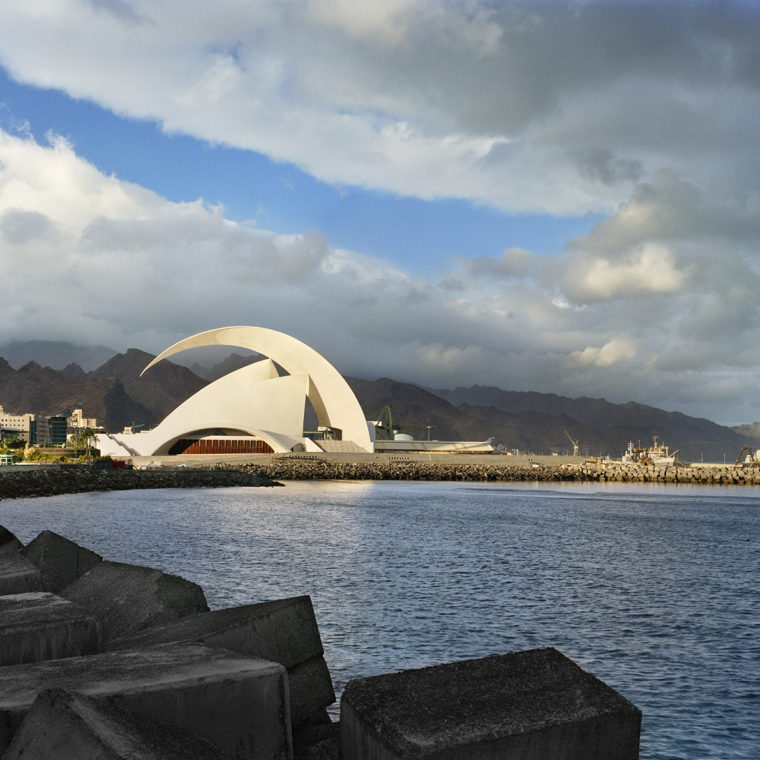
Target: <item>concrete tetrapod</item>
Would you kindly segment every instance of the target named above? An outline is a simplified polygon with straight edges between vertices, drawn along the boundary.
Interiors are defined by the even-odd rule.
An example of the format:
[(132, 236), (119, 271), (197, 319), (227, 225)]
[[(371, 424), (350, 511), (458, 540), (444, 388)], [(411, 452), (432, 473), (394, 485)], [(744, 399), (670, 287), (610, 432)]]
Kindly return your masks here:
[(4, 526), (0, 525), (0, 552), (11, 551), (16, 551), (22, 548), (23, 545), (15, 535)]
[(154, 647), (5, 667), (0, 678), (0, 752), (5, 751), (39, 694), (49, 688), (60, 688), (93, 697), (109, 697), (113, 704), (206, 739), (238, 760), (278, 760), (292, 756), (286, 670), (281, 665), (195, 644), (172, 644)]
[(287, 668), (290, 687), (291, 719), (294, 727), (310, 718), (336, 700), (330, 675), (324, 659), (324, 652), (318, 627), (310, 597), (306, 595), (297, 597), (212, 611), (182, 618), (174, 622), (150, 628), (133, 635), (117, 639), (105, 645), (108, 650), (135, 648), (169, 642), (196, 641), (211, 646), (225, 648), (245, 655), (275, 661)]
[(499, 758), (518, 758), (522, 760), (637, 760), (641, 719), (640, 711), (620, 695), (553, 648), (508, 654), (355, 680), (348, 684), (341, 700), (341, 760), (495, 760)]
[(102, 561), (94, 566), (91, 570), (61, 591), (60, 595), (81, 606), (95, 616), (100, 621), (104, 643), (119, 636), (129, 635), (150, 626), (169, 622), (190, 614), (208, 611), (208, 606), (202, 588), (196, 584), (179, 577), (151, 568), (107, 561)]
[(52, 531), (45, 530), (20, 550), (21, 554), (31, 561), (40, 571), (44, 590), (58, 593), (101, 562), (103, 558), (99, 555)]
[(4, 755), (3, 760), (119, 760), (230, 760), (230, 756), (208, 741), (116, 706), (106, 699), (95, 699), (61, 689), (48, 689), (39, 694)]
[(29, 592), (25, 594), (0, 596), (0, 666), (21, 664), (61, 658), (93, 654), (101, 650), (98, 622), (82, 608), (65, 599), (46, 592)]
[(17, 594), (43, 590), (41, 575), (39, 569), (31, 562), (16, 551), (14, 545), (10, 542), (5, 545), (6, 549), (0, 549), (0, 595)]

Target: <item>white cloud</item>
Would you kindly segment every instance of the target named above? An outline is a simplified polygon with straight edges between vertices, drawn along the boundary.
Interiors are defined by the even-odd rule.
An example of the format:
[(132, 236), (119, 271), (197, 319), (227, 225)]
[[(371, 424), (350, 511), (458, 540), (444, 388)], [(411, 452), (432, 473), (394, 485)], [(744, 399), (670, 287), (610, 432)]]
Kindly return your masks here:
[[(0, 269), (5, 293), (3, 330), (14, 337), (64, 339), (157, 351), (194, 332), (226, 324), (260, 324), (294, 334), (327, 355), (344, 373), (370, 378), (389, 376), (438, 388), (481, 383), (517, 389), (640, 401), (720, 419), (748, 402), (732, 378), (745, 375), (760, 365), (756, 334), (760, 319), (760, 273), (748, 219), (740, 230), (726, 223), (736, 212), (704, 206), (712, 215), (712, 236), (692, 235), (687, 207), (677, 205), (665, 184), (646, 198), (668, 224), (643, 224), (641, 240), (630, 231), (630, 216), (640, 213), (635, 199), (558, 257), (537, 257), (522, 249), (506, 249), (502, 257), (452, 263), (457, 269), (433, 279), (421, 278), (357, 252), (338, 249), (318, 233), (279, 235), (226, 220), (221, 210), (202, 203), (173, 203), (145, 189), (102, 174), (59, 138), (46, 145), (0, 132)], [(559, 274), (577, 272), (585, 306), (574, 306), (557, 288)], [(598, 273), (584, 275), (582, 264), (599, 261)], [(715, 399), (715, 386), (733, 389), (731, 397)]]
[(420, 278), (356, 251), (338, 250), (318, 232), (283, 236), (233, 223), (201, 200), (177, 205), (144, 188), (101, 174), (58, 135), (45, 145), (0, 131), (0, 270), (3, 276), (5, 329), (20, 337), (69, 338), (157, 350), (196, 330), (232, 323), (268, 324), (312, 343), (346, 372), (368, 377), (387, 375), (433, 385), (488, 383), (519, 389), (637, 400), (724, 419), (729, 408), (747, 409), (747, 388), (756, 386), (760, 316), (760, 186), (757, 169), (760, 112), (759, 13), (750, 2), (553, 3), (403, 0), (382, 3), (306, 0), (188, 4), (173, 0), (38, 0), (4, 7), (0, 36), (0, 61), (20, 81), (57, 88), (128, 116), (158, 121), (162, 128), (265, 153), (275, 159), (293, 162), (323, 180), (427, 198), (460, 197), (508, 210), (561, 214), (604, 213), (606, 217), (555, 257), (509, 247), (502, 254), (455, 261), (433, 279)]
[(629, 362), (637, 357), (637, 346), (635, 342), (629, 339), (621, 338), (616, 338), (609, 341), (600, 347), (587, 346), (581, 351), (574, 351), (570, 354), (568, 362), (569, 366), (606, 368), (622, 362)]
[(622, 260), (613, 260), (601, 258), (581, 259), (565, 277), (564, 290), (576, 303), (590, 303), (595, 301), (629, 299), (653, 294), (670, 295), (679, 292), (686, 280), (687, 273), (678, 267), (673, 253), (668, 247), (655, 243), (646, 243), (637, 248)]
[(702, 188), (721, 192), (737, 185), (757, 191), (751, 160), (756, 153), (760, 97), (756, 56), (760, 17), (753, 5), (736, 1), (718, 5), (679, 0), (669, 3), (554, 3), (400, 0), (385, 3), (309, 0), (188, 4), (177, 0), (149, 3), (145, 0), (41, 0), (4, 7), (0, 39), (1, 61), (20, 81), (63, 89), (75, 97), (92, 99), (120, 114), (156, 120), (166, 129), (261, 152), (297, 165), (327, 182), (371, 187), (424, 198), (463, 197), (508, 210), (571, 214), (612, 211), (641, 182), (666, 168)]

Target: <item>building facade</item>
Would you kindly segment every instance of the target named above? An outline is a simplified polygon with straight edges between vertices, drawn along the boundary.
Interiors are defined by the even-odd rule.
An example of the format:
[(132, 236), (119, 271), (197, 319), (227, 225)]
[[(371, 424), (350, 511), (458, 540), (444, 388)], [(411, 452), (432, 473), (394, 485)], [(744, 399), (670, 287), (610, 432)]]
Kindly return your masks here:
[(5, 411), (0, 404), (0, 437), (23, 440), (29, 443), (35, 443), (36, 439), (36, 429), (37, 415), (28, 413), (22, 414), (12, 414)]

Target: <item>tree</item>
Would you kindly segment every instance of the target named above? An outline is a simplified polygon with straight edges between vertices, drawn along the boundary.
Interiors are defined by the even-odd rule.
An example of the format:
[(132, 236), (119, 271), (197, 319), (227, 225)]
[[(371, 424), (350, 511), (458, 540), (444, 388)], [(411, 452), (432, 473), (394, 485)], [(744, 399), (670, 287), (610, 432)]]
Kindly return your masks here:
[(82, 428), (71, 434), (70, 438), (71, 444), (77, 451), (84, 448), (87, 453), (87, 461), (90, 462), (92, 458), (92, 449), (95, 439), (95, 432), (90, 428)]

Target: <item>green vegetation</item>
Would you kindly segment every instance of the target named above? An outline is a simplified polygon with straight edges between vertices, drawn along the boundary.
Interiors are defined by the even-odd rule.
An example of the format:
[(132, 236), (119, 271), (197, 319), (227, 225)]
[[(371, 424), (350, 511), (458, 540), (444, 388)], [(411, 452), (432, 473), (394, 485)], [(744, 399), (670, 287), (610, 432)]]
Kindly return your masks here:
[(69, 436), (69, 441), (72, 447), (76, 450), (78, 459), (79, 450), (86, 449), (86, 462), (92, 462), (92, 450), (96, 435), (94, 431), (90, 428), (85, 428), (73, 433)]

